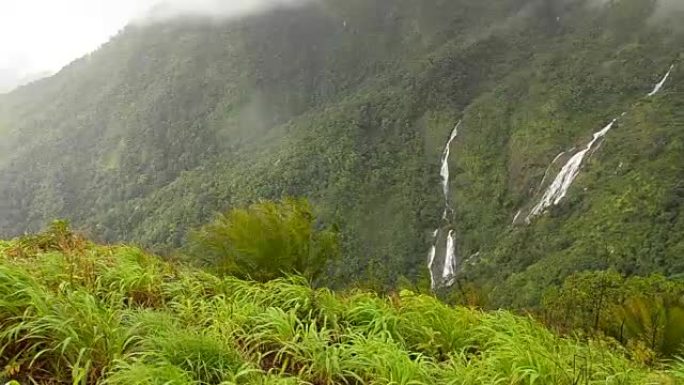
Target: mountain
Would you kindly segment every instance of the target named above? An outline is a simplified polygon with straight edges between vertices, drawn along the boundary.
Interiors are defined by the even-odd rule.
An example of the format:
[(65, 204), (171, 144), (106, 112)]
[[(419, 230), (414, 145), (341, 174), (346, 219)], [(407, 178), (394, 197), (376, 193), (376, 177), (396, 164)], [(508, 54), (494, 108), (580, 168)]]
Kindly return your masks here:
[(49, 76), (52, 74), (49, 72), (40, 72), (25, 74), (21, 74), (16, 69), (8, 68), (0, 68), (0, 94), (9, 92), (18, 87)]
[(613, 268), (625, 274), (661, 273), (670, 276), (684, 273), (684, 121), (681, 66), (684, 31), (677, 22), (684, 11), (677, 2), (642, 0), (510, 0), (500, 1), (320, 0), (296, 7), (276, 9), (236, 20), (212, 21), (195, 18), (130, 26), (96, 52), (71, 64), (60, 73), (0, 97), (0, 233), (6, 237), (37, 230), (52, 218), (66, 218), (101, 241), (134, 242), (166, 253), (184, 245), (189, 230), (209, 221), (216, 212), (258, 200), (292, 196), (308, 197), (318, 209), (317, 216), (341, 229), (346, 257), (334, 273), (341, 283), (371, 275), (392, 283), (401, 275), (413, 280), (427, 279), (429, 255), (435, 287), (470, 281), (490, 290), (494, 306), (529, 306), (539, 302), (545, 287), (558, 284), (573, 271)]

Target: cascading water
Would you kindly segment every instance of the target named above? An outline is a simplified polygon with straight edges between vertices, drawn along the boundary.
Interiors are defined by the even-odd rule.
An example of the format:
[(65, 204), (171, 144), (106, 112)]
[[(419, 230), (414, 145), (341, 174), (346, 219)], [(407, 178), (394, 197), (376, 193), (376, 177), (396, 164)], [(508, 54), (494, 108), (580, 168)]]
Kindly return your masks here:
[(514, 217), (512, 223), (515, 224), (516, 224), (516, 223), (520, 217), (522, 213), (522, 210), (519, 210)]
[(540, 184), (539, 188), (543, 187), (544, 184), (547, 178), (552, 167), (561, 157), (565, 155), (566, 152), (562, 152), (556, 156), (552, 161), (545, 171), (542, 181)]
[(449, 180), (450, 173), (449, 172), (449, 165), (448, 163), (450, 155), (450, 147), (452, 142), (458, 135), (458, 129), (461, 122), (459, 122), (453, 129), (448, 141), (443, 152), (441, 163), (441, 167), (440, 174), (442, 178), (442, 182), (443, 192), (446, 204), (448, 206)]
[[(428, 254), (428, 268), (430, 272), (431, 282), (432, 288), (435, 289), (438, 284), (449, 286), (453, 283), (453, 276), (455, 275), (456, 265), (455, 234), (454, 230), (450, 229), (447, 236), (444, 254), (444, 262), (439, 284), (435, 275), (435, 262), (437, 255), (437, 248), (443, 228), (438, 228), (433, 233), (433, 244)], [(442, 188), (444, 199), (444, 209), (442, 219), (445, 223), (448, 229), (451, 225), (448, 220), (448, 213), (450, 209), (449, 200), (449, 180), (450, 174), (449, 167), (450, 149), (452, 142), (456, 139), (461, 122), (460, 120), (452, 131), (442, 154), (440, 171)]]
[[(541, 190), (545, 184), (545, 183), (554, 164), (567, 153), (566, 151), (560, 153), (554, 158), (545, 171), (544, 175), (540, 184), (537, 190)], [(520, 223), (518, 221), (522, 214), (523, 214), (523, 210), (521, 208), (516, 214), (513, 219), (512, 224), (515, 225)], [(524, 220), (529, 223), (529, 216)], [(573, 149), (568, 152), (574, 151), (574, 147)]]
[(661, 90), (668, 79), (671, 73), (674, 68), (674, 64), (672, 65), (671, 65), (667, 73), (666, 74), (658, 84), (654, 87), (653, 91), (646, 96), (650, 97), (655, 95)]
[(597, 141), (605, 136), (615, 124), (617, 120), (615, 119), (601, 130), (594, 134), (593, 138), (585, 148), (571, 157), (561, 170), (552, 184), (548, 187), (539, 203), (533, 208), (527, 218), (528, 223), (531, 218), (540, 214), (547, 208), (553, 205), (557, 205), (566, 195), (568, 190), (579, 173), (580, 167), (586, 155), (592, 148)]
[[(595, 144), (607, 134), (619, 119), (615, 118), (606, 126), (598, 132), (594, 133), (593, 138), (584, 149), (572, 156), (562, 168), (556, 178), (546, 190), (540, 201), (532, 208), (526, 219), (526, 223), (530, 223), (532, 218), (539, 215), (544, 212), (547, 208), (560, 203), (566, 195), (570, 187), (579, 173), (582, 164), (587, 154), (591, 151)], [(673, 63), (662, 79), (646, 97), (652, 97), (661, 91), (675, 67)], [(556, 161), (562, 157), (565, 153), (560, 153), (552, 162), (546, 172), (542, 181), (543, 186), (550, 168)], [(515, 223), (522, 212), (519, 212), (514, 219)], [(625, 116), (626, 112), (623, 112), (621, 117)]]
[[(429, 252), (428, 257), (428, 268), (430, 272), (431, 278), (431, 284), (434, 288), (434, 286), (433, 267), (436, 254), (436, 246), (434, 241)], [(434, 240), (436, 240), (439, 233), (439, 230), (435, 230), (433, 233), (433, 239)]]
[[(435, 284), (435, 280), (433, 270), (434, 262), (436, 255), (436, 245), (433, 244), (430, 249), (430, 250), (428, 254), (428, 267), (430, 274), (431, 282), (431, 286), (434, 290)], [(436, 235), (435, 237), (432, 239), (436, 239)]]
[(442, 281), (445, 286), (452, 286), (455, 275), (456, 263), (455, 236), (454, 230), (450, 230), (447, 239), (444, 264), (442, 275)]

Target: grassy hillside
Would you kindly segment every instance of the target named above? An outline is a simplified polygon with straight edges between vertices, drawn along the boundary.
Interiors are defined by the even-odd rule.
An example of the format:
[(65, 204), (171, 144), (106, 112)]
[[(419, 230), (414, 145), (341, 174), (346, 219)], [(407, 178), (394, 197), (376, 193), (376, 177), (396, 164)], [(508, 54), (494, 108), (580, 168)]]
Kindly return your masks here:
[(129, 246), (98, 246), (68, 232), (65, 227), (55, 226), (48, 232), (0, 244), (0, 354), (1, 380), (43, 384), (436, 384), (675, 384), (684, 379), (684, 364), (664, 363), (650, 369), (631, 361), (627, 353), (612, 342), (559, 338), (532, 320), (501, 311), (490, 313), (446, 306), (435, 299), (406, 291), (386, 297), (360, 291), (339, 293), (313, 288), (297, 276), (261, 284), (218, 276), (169, 263)]
[[(440, 192), (440, 154), (454, 124), (462, 119), (461, 132), (452, 145), (449, 222), (454, 226), (463, 282), (476, 282), (490, 293), (492, 305), (536, 306), (545, 287), (559, 284), (573, 271), (614, 268), (624, 275), (658, 273), (670, 276), (684, 273), (682, 169), (682, 86), (681, 57), (684, 35), (677, 21), (682, 8), (662, 8), (669, 2), (644, 0), (590, 1), (571, 0), (439, 1), (386, 0), (320, 1), (296, 9), (278, 10), (235, 21), (216, 23), (193, 20), (130, 27), (95, 53), (70, 65), (56, 76), (0, 97), (0, 234), (15, 235), (40, 228), (48, 220), (65, 217), (100, 240), (136, 242), (165, 252), (186, 244), (188, 230), (206, 223), (216, 212), (261, 199), (303, 195), (315, 203), (320, 219), (342, 230), (345, 258), (333, 274), (342, 284), (372, 276), (391, 284), (403, 275), (414, 281), (424, 277), (432, 230), (440, 226), (443, 204)], [(627, 112), (585, 164), (565, 200), (527, 225), (511, 225), (516, 212), (530, 209), (542, 195), (542, 178), (557, 153), (586, 145), (592, 134), (623, 112)], [(674, 69), (661, 94), (645, 97), (674, 62)]]

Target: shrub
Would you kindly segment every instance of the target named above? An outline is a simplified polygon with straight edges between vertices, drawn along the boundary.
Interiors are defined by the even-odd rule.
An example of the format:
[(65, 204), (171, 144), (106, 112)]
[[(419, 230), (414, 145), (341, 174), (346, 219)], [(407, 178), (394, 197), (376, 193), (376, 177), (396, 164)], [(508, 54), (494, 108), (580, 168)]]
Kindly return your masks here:
[(339, 252), (337, 234), (329, 229), (317, 229), (312, 209), (308, 202), (302, 199), (286, 199), (280, 202), (266, 201), (254, 204), (246, 208), (233, 209), (217, 217), (215, 221), (192, 234), (192, 254), (216, 267), (220, 273), (265, 282), (289, 274), (297, 273), (314, 280), (321, 277), (329, 260), (338, 256)]

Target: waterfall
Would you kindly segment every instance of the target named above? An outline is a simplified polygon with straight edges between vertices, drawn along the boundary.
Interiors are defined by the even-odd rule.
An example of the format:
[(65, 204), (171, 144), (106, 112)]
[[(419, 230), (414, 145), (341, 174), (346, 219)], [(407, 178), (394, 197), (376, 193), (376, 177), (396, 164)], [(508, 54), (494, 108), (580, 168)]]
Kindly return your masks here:
[(594, 133), (593, 138), (584, 149), (573, 155), (563, 167), (555, 179), (547, 189), (540, 201), (531, 211), (527, 218), (527, 223), (535, 216), (539, 215), (547, 208), (553, 205), (557, 205), (566, 195), (570, 187), (578, 175), (581, 166), (586, 155), (592, 148), (597, 141), (605, 136), (618, 120), (614, 119), (600, 131)]
[[(538, 187), (537, 191), (539, 191), (543, 188), (551, 170), (554, 164), (562, 157), (567, 153), (566, 151), (560, 153), (554, 158), (545, 171), (544, 175), (541, 182)], [(521, 216), (523, 212), (522, 208), (516, 214), (513, 219), (512, 224), (514, 225), (519, 224), (518, 220)], [(526, 217), (525, 222), (529, 223), (531, 214)], [(569, 152), (576, 150), (572, 148)]]
[(429, 253), (428, 254), (428, 268), (430, 272), (431, 280), (431, 287), (434, 288), (435, 284), (434, 276), (433, 271), (433, 267), (436, 254), (436, 245), (433, 244), (430, 249)]
[(651, 97), (655, 95), (661, 90), (668, 79), (671, 73), (674, 68), (674, 64), (672, 64), (667, 72), (660, 82), (656, 84), (652, 92), (651, 92), (646, 96)]
[(446, 286), (451, 286), (455, 275), (456, 263), (455, 240), (455, 235), (454, 230), (450, 230), (447, 239), (444, 264), (442, 276), (442, 280)]
[[(450, 209), (449, 200), (449, 184), (450, 172), (449, 168), (450, 150), (451, 145), (458, 135), (458, 131), (462, 122), (460, 120), (453, 129), (442, 153), (440, 170), (441, 184), (444, 201), (444, 209), (442, 219), (449, 226), (448, 215)], [(451, 285), (456, 268), (455, 232), (452, 228), (447, 235), (444, 256), (444, 263), (442, 273), (440, 279), (441, 284)], [(434, 270), (434, 266), (437, 255), (437, 244), (439, 241), (439, 236), (443, 229), (438, 227), (433, 233), (433, 243), (428, 254), (428, 267), (430, 274), (432, 290), (436, 288), (438, 284)]]
[[(434, 241), (428, 254), (428, 268), (430, 272), (431, 276), (431, 285), (434, 286), (434, 279), (432, 271), (433, 271), (433, 267), (436, 254), (436, 246)], [(433, 233), (433, 240), (437, 240), (436, 239), (438, 235), (439, 231), (440, 230), (435, 230)]]
[(517, 221), (520, 217), (522, 213), (522, 210), (519, 210), (514, 217), (512, 223), (515, 224), (516, 224)]
[[(566, 195), (570, 187), (579, 173), (582, 164), (587, 154), (591, 151), (595, 144), (609, 132), (617, 121), (616, 117), (606, 126), (598, 132), (594, 133), (593, 138), (584, 149), (572, 156), (563, 167), (555, 179), (547, 189), (541, 199), (531, 210), (529, 214), (526, 218), (526, 223), (530, 223), (532, 218), (539, 215), (544, 212), (547, 208), (560, 203)], [(661, 80), (646, 97), (652, 97), (661, 91), (675, 67), (673, 63), (667, 72)], [(547, 170), (542, 181), (543, 186), (550, 168), (556, 161), (562, 157), (565, 153), (560, 153), (553, 161)], [(514, 221), (514, 225), (519, 216), (519, 212)], [(622, 112), (621, 117), (625, 116), (627, 112)]]
[(450, 148), (451, 144), (458, 134), (458, 130), (460, 126), (461, 122), (459, 122), (452, 131), (448, 141), (443, 152), (441, 163), (441, 168), (440, 173), (442, 180), (443, 193), (446, 205), (448, 208), (449, 179), (449, 165), (448, 163), (450, 155)]
[(562, 152), (556, 156), (552, 161), (547, 168), (545, 172), (541, 183), (540, 184), (539, 188), (541, 189), (544, 185), (544, 184), (553, 165), (563, 156), (564, 156), (566, 152)]

